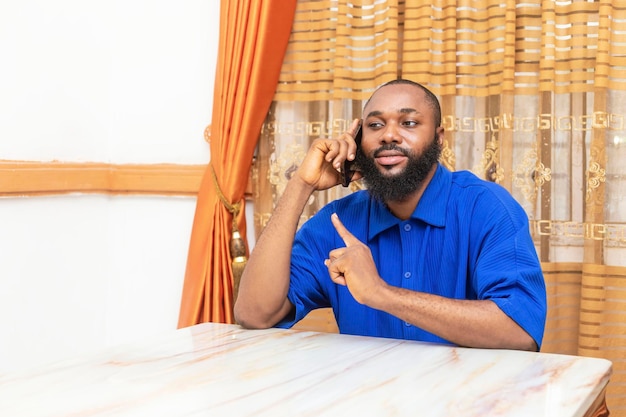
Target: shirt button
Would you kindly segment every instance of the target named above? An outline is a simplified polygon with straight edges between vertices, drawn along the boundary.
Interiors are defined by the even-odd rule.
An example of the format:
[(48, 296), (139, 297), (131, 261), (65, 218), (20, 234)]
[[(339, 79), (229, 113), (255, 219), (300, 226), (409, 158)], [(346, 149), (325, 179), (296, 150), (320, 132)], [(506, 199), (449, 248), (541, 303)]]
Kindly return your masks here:
[(404, 323), (406, 327), (410, 327), (411, 325), (411, 323), (406, 322)]
[(411, 230), (411, 225), (409, 224), (405, 224), (404, 226), (404, 230), (408, 232)]
[(408, 279), (409, 278), (411, 277), (411, 272), (408, 272), (408, 271), (404, 273), (404, 277)]

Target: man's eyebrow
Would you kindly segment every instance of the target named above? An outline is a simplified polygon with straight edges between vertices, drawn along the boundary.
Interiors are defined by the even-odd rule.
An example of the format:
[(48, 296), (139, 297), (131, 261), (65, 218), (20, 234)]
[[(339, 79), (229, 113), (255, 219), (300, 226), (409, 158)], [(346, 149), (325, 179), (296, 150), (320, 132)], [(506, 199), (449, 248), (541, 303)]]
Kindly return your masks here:
[[(402, 108), (398, 110), (398, 113), (406, 114), (417, 113), (419, 112), (416, 109), (412, 108)], [(382, 111), (374, 110), (367, 114), (367, 117), (377, 117), (383, 115)]]
[(374, 110), (376, 111), (372, 111), (366, 115), (368, 116), (366, 117), (376, 117), (381, 115), (383, 113), (380, 111)]

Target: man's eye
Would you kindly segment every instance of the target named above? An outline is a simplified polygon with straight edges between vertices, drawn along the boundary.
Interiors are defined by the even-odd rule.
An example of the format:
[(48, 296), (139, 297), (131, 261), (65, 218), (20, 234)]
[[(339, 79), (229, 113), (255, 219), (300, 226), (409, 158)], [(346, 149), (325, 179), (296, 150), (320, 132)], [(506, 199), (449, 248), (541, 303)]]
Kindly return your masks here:
[(403, 124), (406, 126), (416, 126), (418, 123), (416, 121), (412, 121), (413, 120), (409, 121), (405, 121)]

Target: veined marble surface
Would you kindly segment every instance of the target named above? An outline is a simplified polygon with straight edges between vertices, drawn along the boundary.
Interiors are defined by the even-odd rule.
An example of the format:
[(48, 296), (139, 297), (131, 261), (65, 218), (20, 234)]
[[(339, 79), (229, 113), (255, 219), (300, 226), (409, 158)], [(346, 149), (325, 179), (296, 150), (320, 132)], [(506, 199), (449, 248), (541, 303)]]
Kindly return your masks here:
[(265, 330), (243, 330), (239, 326), (207, 323), (175, 331), (165, 336), (139, 345), (123, 346), (28, 372), (0, 375), (0, 416), (233, 416), (424, 416), (472, 416), (568, 417), (583, 416), (608, 382), (612, 363), (602, 359), (513, 351), (458, 348), (398, 340), (273, 329)]

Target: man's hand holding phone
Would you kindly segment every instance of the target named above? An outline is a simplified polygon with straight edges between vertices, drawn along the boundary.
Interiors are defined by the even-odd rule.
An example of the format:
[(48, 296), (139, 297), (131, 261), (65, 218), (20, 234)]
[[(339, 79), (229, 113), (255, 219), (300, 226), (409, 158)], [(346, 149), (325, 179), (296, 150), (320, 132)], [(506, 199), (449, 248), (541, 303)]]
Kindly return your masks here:
[(352, 161), (349, 161), (350, 157), (355, 158), (357, 149), (360, 145), (360, 119), (355, 119), (350, 126), (349, 129), (336, 138), (318, 138), (313, 141), (295, 175), (302, 180), (303, 184), (312, 191), (326, 190), (339, 184), (349, 185), (350, 181), (362, 178)]
[[(356, 165), (354, 160), (350, 160), (346, 159), (342, 165), (341, 170), (341, 175), (342, 183), (343, 187), (348, 187), (356, 171), (358, 171), (358, 167)], [(354, 137), (357, 147), (357, 152), (361, 145), (362, 133), (362, 128), (360, 123)]]

